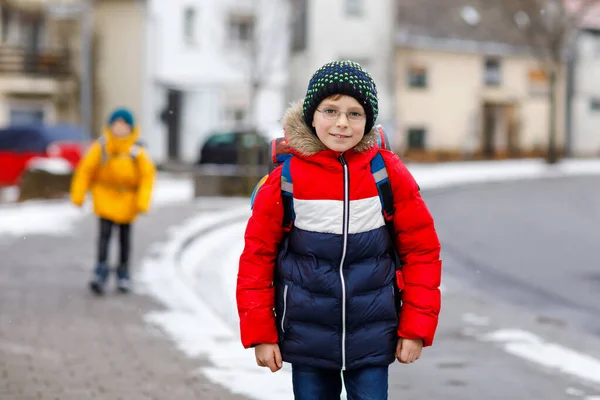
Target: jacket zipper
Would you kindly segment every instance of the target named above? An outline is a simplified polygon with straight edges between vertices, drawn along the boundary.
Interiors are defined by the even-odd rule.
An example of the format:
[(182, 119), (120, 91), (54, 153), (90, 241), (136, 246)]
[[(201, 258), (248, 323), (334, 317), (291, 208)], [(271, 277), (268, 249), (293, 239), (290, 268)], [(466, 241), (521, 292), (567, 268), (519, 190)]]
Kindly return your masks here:
[(345, 370), (346, 366), (346, 290), (345, 281), (343, 273), (343, 267), (347, 251), (348, 230), (349, 220), (349, 176), (348, 167), (342, 153), (339, 158), (340, 163), (342, 164), (344, 175), (344, 190), (343, 213), (343, 224), (342, 228), (343, 242), (343, 248), (339, 271), (342, 288), (342, 370)]
[(287, 307), (287, 299), (288, 289), (288, 285), (285, 285), (284, 290), (284, 295), (283, 293), (284, 301), (283, 312), (281, 321), (281, 325), (282, 333), (286, 333), (285, 332), (284, 324), (286, 315)]

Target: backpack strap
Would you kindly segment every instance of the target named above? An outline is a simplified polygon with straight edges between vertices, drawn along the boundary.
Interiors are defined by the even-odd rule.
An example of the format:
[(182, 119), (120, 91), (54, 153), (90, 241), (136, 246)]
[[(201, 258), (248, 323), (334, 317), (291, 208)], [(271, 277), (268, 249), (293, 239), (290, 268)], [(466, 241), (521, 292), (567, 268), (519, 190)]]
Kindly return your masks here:
[(391, 148), (387, 135), (384, 130), (382, 126), (383, 125), (378, 124), (375, 128), (376, 132), (376, 135), (375, 135), (378, 146), (382, 149), (391, 150)]
[(250, 202), (250, 208), (252, 211), (256, 196), (258, 192), (262, 186), (266, 181), (268, 179), (269, 175), (264, 175), (261, 179), (257, 184), (254, 189), (251, 195)]
[[(128, 154), (134, 162), (137, 161), (137, 158), (143, 149), (145, 145), (140, 141), (136, 141), (131, 147)], [(106, 147), (107, 141), (105, 136), (101, 136), (98, 140), (101, 147), (101, 165), (104, 165), (109, 158), (109, 156)]]
[(144, 147), (142, 142), (138, 141), (136, 141), (131, 147), (129, 151), (129, 154), (133, 161), (136, 161), (139, 154), (140, 154)]
[[(383, 156), (378, 152), (375, 157), (371, 160), (370, 166), (377, 188), (382, 208), (382, 212), (388, 229), (393, 233), (393, 228), (392, 224), (394, 212), (393, 196)], [(293, 205), (293, 182), (290, 167), (292, 157), (288, 157), (283, 163), (281, 179), (281, 185), (282, 199), (284, 210), (283, 227), (286, 232), (291, 230), (295, 216)]]
[(370, 165), (372, 174), (376, 184), (386, 225), (391, 228), (391, 224), (393, 219), (394, 211), (393, 197), (390, 183), (388, 177), (387, 171), (383, 157), (379, 151), (371, 161)]
[(294, 157), (289, 157), (284, 161), (282, 169), (281, 182), (282, 201), (284, 209), (283, 223), (283, 227), (286, 232), (289, 232), (291, 230), (295, 216), (293, 205), (293, 186), (292, 177), (290, 169), (291, 159)]
[(106, 146), (107, 141), (105, 136), (101, 136), (98, 140), (99, 143), (101, 147), (101, 161), (100, 165), (104, 165), (105, 163), (108, 159), (108, 155), (107, 151)]

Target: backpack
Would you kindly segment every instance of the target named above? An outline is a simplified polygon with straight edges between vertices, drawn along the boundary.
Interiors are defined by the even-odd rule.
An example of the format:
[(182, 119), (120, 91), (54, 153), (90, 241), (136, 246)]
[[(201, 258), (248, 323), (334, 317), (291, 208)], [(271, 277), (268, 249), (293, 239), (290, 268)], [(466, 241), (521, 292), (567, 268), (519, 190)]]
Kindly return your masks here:
[[(101, 146), (101, 161), (100, 166), (104, 165), (113, 155), (109, 155), (106, 148), (107, 143), (106, 142), (106, 137), (102, 135), (98, 140)], [(136, 141), (131, 147), (128, 154), (134, 163), (136, 163), (138, 157), (144, 146), (142, 141)]]
[[(281, 186), (282, 200), (284, 211), (283, 225), (284, 231), (288, 232), (292, 227), (295, 216), (293, 206), (293, 181), (290, 169), (290, 163), (293, 156), (290, 152), (286, 141), (284, 137), (271, 140), (269, 150), (269, 173), (283, 163), (282, 171)], [(382, 208), (383, 217), (390, 234), (394, 233), (392, 224), (394, 212), (393, 197), (385, 163), (379, 151), (370, 163), (370, 167), (378, 192)], [(389, 150), (390, 146), (386, 134), (381, 125), (375, 127), (377, 134), (376, 136), (379, 147), (383, 149)], [(256, 195), (268, 177), (266, 174), (258, 183), (254, 189), (250, 201), (252, 209)]]

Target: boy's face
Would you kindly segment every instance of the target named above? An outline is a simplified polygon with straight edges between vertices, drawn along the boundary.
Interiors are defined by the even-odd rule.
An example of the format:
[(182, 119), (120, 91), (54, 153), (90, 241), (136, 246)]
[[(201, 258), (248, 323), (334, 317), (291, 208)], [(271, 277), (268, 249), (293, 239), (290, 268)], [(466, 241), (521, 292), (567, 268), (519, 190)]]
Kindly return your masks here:
[(110, 127), (110, 129), (113, 135), (117, 138), (123, 138), (128, 136), (132, 133), (132, 129), (131, 128), (126, 122), (121, 119), (117, 119)]
[(344, 95), (335, 95), (327, 98), (322, 101), (317, 108), (314, 115), (312, 125), (315, 128), (317, 136), (324, 145), (329, 149), (338, 152), (344, 152), (356, 146), (363, 139), (366, 122), (366, 115), (364, 109), (356, 99), (350, 96)]

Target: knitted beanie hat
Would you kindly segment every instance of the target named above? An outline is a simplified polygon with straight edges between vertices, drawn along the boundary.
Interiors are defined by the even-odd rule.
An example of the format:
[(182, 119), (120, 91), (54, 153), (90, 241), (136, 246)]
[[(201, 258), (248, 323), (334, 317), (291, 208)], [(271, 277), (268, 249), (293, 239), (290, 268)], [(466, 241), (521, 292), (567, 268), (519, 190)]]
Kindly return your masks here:
[(119, 108), (115, 110), (114, 110), (110, 116), (108, 120), (108, 125), (112, 125), (116, 120), (121, 119), (126, 123), (133, 129), (135, 125), (135, 121), (132, 113), (128, 110), (124, 108)]
[(321, 102), (321, 101), (330, 96), (338, 94), (348, 95), (356, 99), (364, 108), (366, 115), (366, 119), (365, 134), (369, 132), (373, 127), (378, 115), (378, 103), (376, 86), (370, 74), (357, 63), (352, 61), (336, 61), (324, 65), (314, 73), (309, 83), (303, 106), (303, 117), (306, 124), (311, 128), (315, 111)]

